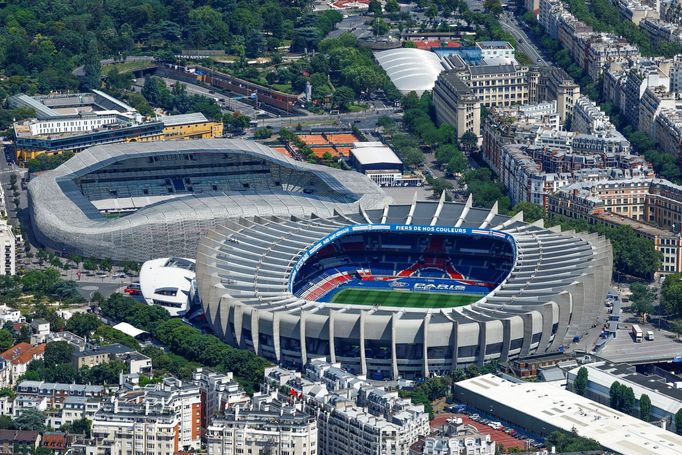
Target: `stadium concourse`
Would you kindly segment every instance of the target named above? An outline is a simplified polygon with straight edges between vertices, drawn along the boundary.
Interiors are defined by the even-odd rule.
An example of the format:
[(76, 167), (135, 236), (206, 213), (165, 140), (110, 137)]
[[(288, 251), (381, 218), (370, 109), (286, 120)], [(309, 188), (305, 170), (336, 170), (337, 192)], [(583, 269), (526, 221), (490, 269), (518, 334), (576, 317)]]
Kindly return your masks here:
[(366, 374), (373, 379), (426, 377), (432, 373), (444, 373), (463, 365), (554, 351), (592, 326), (607, 290), (612, 270), (611, 244), (595, 234), (562, 233), (559, 228), (544, 228), (541, 222), (523, 223), (523, 213), (510, 217), (499, 215), (496, 209), (474, 208), (470, 197), (466, 204), (424, 201), (375, 209), (358, 208), (357, 212), (331, 216), (242, 218), (226, 222), (203, 237), (197, 255), (197, 284), (208, 323), (217, 335), (235, 346), (246, 348), (283, 365), (300, 368), (313, 358), (325, 357), (358, 374)]

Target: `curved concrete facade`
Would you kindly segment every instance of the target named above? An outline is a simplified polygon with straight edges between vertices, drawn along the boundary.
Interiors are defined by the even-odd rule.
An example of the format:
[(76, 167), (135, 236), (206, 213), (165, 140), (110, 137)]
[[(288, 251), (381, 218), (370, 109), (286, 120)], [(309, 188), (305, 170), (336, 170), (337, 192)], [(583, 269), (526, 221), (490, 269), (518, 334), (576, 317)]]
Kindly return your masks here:
[[(31, 181), (28, 188), (30, 216), (36, 239), (48, 248), (81, 256), (140, 261), (169, 256), (194, 257), (200, 237), (213, 227), (230, 219), (251, 216), (305, 216), (314, 213), (325, 216), (383, 206), (390, 199), (364, 175), (292, 160), (259, 143), (244, 140), (216, 139), (163, 142), (115, 144), (93, 147), (81, 152), (58, 168), (40, 175)], [(220, 178), (220, 186), (210, 184)]]
[[(512, 218), (498, 215), (495, 210), (473, 209), (472, 205), (441, 202), (417, 202), (411, 205), (392, 205), (378, 210), (360, 210), (356, 213), (323, 218), (242, 218), (225, 224), (202, 239), (197, 256), (197, 281), (207, 319), (216, 334), (232, 345), (251, 350), (278, 363), (298, 367), (317, 357), (325, 357), (355, 372), (386, 377), (425, 377), (434, 372), (447, 372), (459, 366), (559, 350), (560, 345), (585, 332), (593, 325), (608, 288), (612, 271), (612, 252), (610, 243), (603, 237), (544, 228), (541, 223), (525, 224), (521, 214)], [(404, 224), (492, 229), (509, 234), (515, 243), (517, 258), (510, 274), (495, 290), (477, 302), (463, 307), (434, 309), (371, 307), (307, 301), (291, 294), (289, 281), (295, 265), (311, 246), (334, 231), (352, 224)]]

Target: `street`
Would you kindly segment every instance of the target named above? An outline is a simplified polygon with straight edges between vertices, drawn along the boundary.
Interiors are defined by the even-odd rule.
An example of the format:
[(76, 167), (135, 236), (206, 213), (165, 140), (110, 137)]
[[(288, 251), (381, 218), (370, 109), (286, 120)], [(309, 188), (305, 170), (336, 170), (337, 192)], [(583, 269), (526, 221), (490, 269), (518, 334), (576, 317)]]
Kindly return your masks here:
[(528, 37), (516, 18), (510, 12), (504, 12), (499, 18), (499, 24), (517, 40), (517, 48), (529, 57), (536, 65), (547, 66), (551, 66), (542, 56), (537, 48)]

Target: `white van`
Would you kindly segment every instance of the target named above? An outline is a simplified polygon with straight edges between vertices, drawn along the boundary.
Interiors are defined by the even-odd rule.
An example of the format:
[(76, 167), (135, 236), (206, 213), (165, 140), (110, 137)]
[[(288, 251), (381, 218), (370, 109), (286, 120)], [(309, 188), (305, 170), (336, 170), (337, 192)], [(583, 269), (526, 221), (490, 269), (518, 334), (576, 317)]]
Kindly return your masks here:
[(646, 339), (650, 341), (653, 341), (655, 337), (654, 336), (654, 332), (652, 331), (647, 331), (646, 334)]

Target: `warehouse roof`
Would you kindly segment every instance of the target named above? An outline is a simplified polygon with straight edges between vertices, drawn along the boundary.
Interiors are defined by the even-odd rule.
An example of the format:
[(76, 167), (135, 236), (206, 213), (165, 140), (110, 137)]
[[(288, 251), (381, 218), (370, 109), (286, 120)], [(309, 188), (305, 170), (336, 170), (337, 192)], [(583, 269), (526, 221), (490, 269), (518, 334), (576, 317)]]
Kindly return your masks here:
[(570, 432), (575, 431), (580, 436), (597, 440), (604, 448), (619, 453), (636, 453), (642, 455), (682, 454), (682, 437), (671, 432), (600, 404), (550, 383), (513, 383), (492, 374), (458, 382), (455, 386), (476, 395), (485, 397), (517, 412), (542, 421), (551, 426)]
[(376, 59), (399, 91), (404, 94), (414, 91), (420, 96), (424, 91), (432, 89), (438, 76), (443, 68), (437, 55), (431, 52), (423, 50), (411, 48), (398, 48), (374, 53)]

